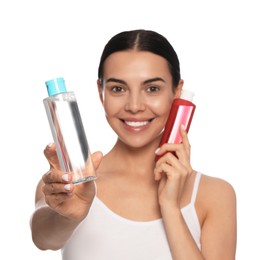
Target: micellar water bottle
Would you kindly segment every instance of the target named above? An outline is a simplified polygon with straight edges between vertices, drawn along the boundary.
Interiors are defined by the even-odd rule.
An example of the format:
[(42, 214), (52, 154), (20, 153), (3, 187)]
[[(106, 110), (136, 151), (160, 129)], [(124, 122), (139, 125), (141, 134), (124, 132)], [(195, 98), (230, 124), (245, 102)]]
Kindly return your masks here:
[(56, 145), (56, 150), (62, 172), (71, 172), (73, 175), (73, 184), (76, 184), (89, 181), (96, 179), (95, 174), (87, 139), (83, 125), (75, 94), (74, 92), (67, 92), (64, 80), (63, 78), (57, 78), (45, 82), (49, 96), (43, 100), (54, 141)]

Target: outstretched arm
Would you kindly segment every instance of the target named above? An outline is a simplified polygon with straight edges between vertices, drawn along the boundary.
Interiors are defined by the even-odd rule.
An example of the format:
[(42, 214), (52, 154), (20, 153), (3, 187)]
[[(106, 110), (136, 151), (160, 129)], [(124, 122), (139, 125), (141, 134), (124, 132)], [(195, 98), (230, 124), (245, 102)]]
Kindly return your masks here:
[[(72, 183), (72, 176), (59, 170), (59, 166), (55, 148), (54, 146), (45, 148), (45, 155), (50, 165), (50, 170), (48, 173), (44, 174), (42, 179), (39, 183), (36, 190), (36, 209), (31, 218), (31, 228), (33, 241), (37, 247), (43, 250), (49, 249), (56, 250), (60, 249), (62, 247), (78, 225), (86, 216), (88, 212), (95, 194), (95, 187), (93, 182), (89, 182), (74, 186)], [(102, 154), (98, 152), (92, 155), (93, 163), (96, 170), (102, 158)]]

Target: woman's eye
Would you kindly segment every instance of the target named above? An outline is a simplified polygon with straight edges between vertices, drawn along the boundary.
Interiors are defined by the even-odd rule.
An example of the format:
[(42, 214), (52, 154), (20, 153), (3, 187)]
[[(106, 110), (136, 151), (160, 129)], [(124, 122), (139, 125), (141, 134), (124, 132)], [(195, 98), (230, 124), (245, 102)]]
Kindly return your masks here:
[(160, 89), (160, 88), (155, 86), (151, 86), (147, 88), (147, 92), (151, 92), (150, 93), (154, 92), (158, 92)]
[(118, 86), (115, 86), (111, 88), (111, 91), (117, 93), (122, 92), (125, 90), (123, 88)]

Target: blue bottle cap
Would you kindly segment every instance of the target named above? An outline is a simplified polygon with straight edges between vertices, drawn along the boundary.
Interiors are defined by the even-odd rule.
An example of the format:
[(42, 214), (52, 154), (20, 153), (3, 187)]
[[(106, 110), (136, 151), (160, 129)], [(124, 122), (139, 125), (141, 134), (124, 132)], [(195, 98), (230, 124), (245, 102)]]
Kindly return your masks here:
[(56, 79), (49, 80), (45, 82), (47, 89), (48, 95), (51, 96), (58, 94), (67, 92), (66, 89), (65, 82), (63, 78), (54, 78)]

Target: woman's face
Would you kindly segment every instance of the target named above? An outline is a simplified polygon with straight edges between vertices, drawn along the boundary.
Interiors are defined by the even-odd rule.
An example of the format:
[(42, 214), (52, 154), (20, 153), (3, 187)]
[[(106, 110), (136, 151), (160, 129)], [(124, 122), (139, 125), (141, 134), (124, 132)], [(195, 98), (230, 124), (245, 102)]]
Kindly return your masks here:
[(112, 128), (123, 142), (132, 147), (142, 147), (158, 139), (165, 125), (173, 99), (179, 97), (182, 86), (181, 81), (175, 93), (173, 92), (172, 79), (166, 59), (150, 52), (142, 51), (122, 51), (111, 54), (106, 60), (104, 64), (103, 86), (100, 90), (100, 96), (104, 107), (107, 120)]

